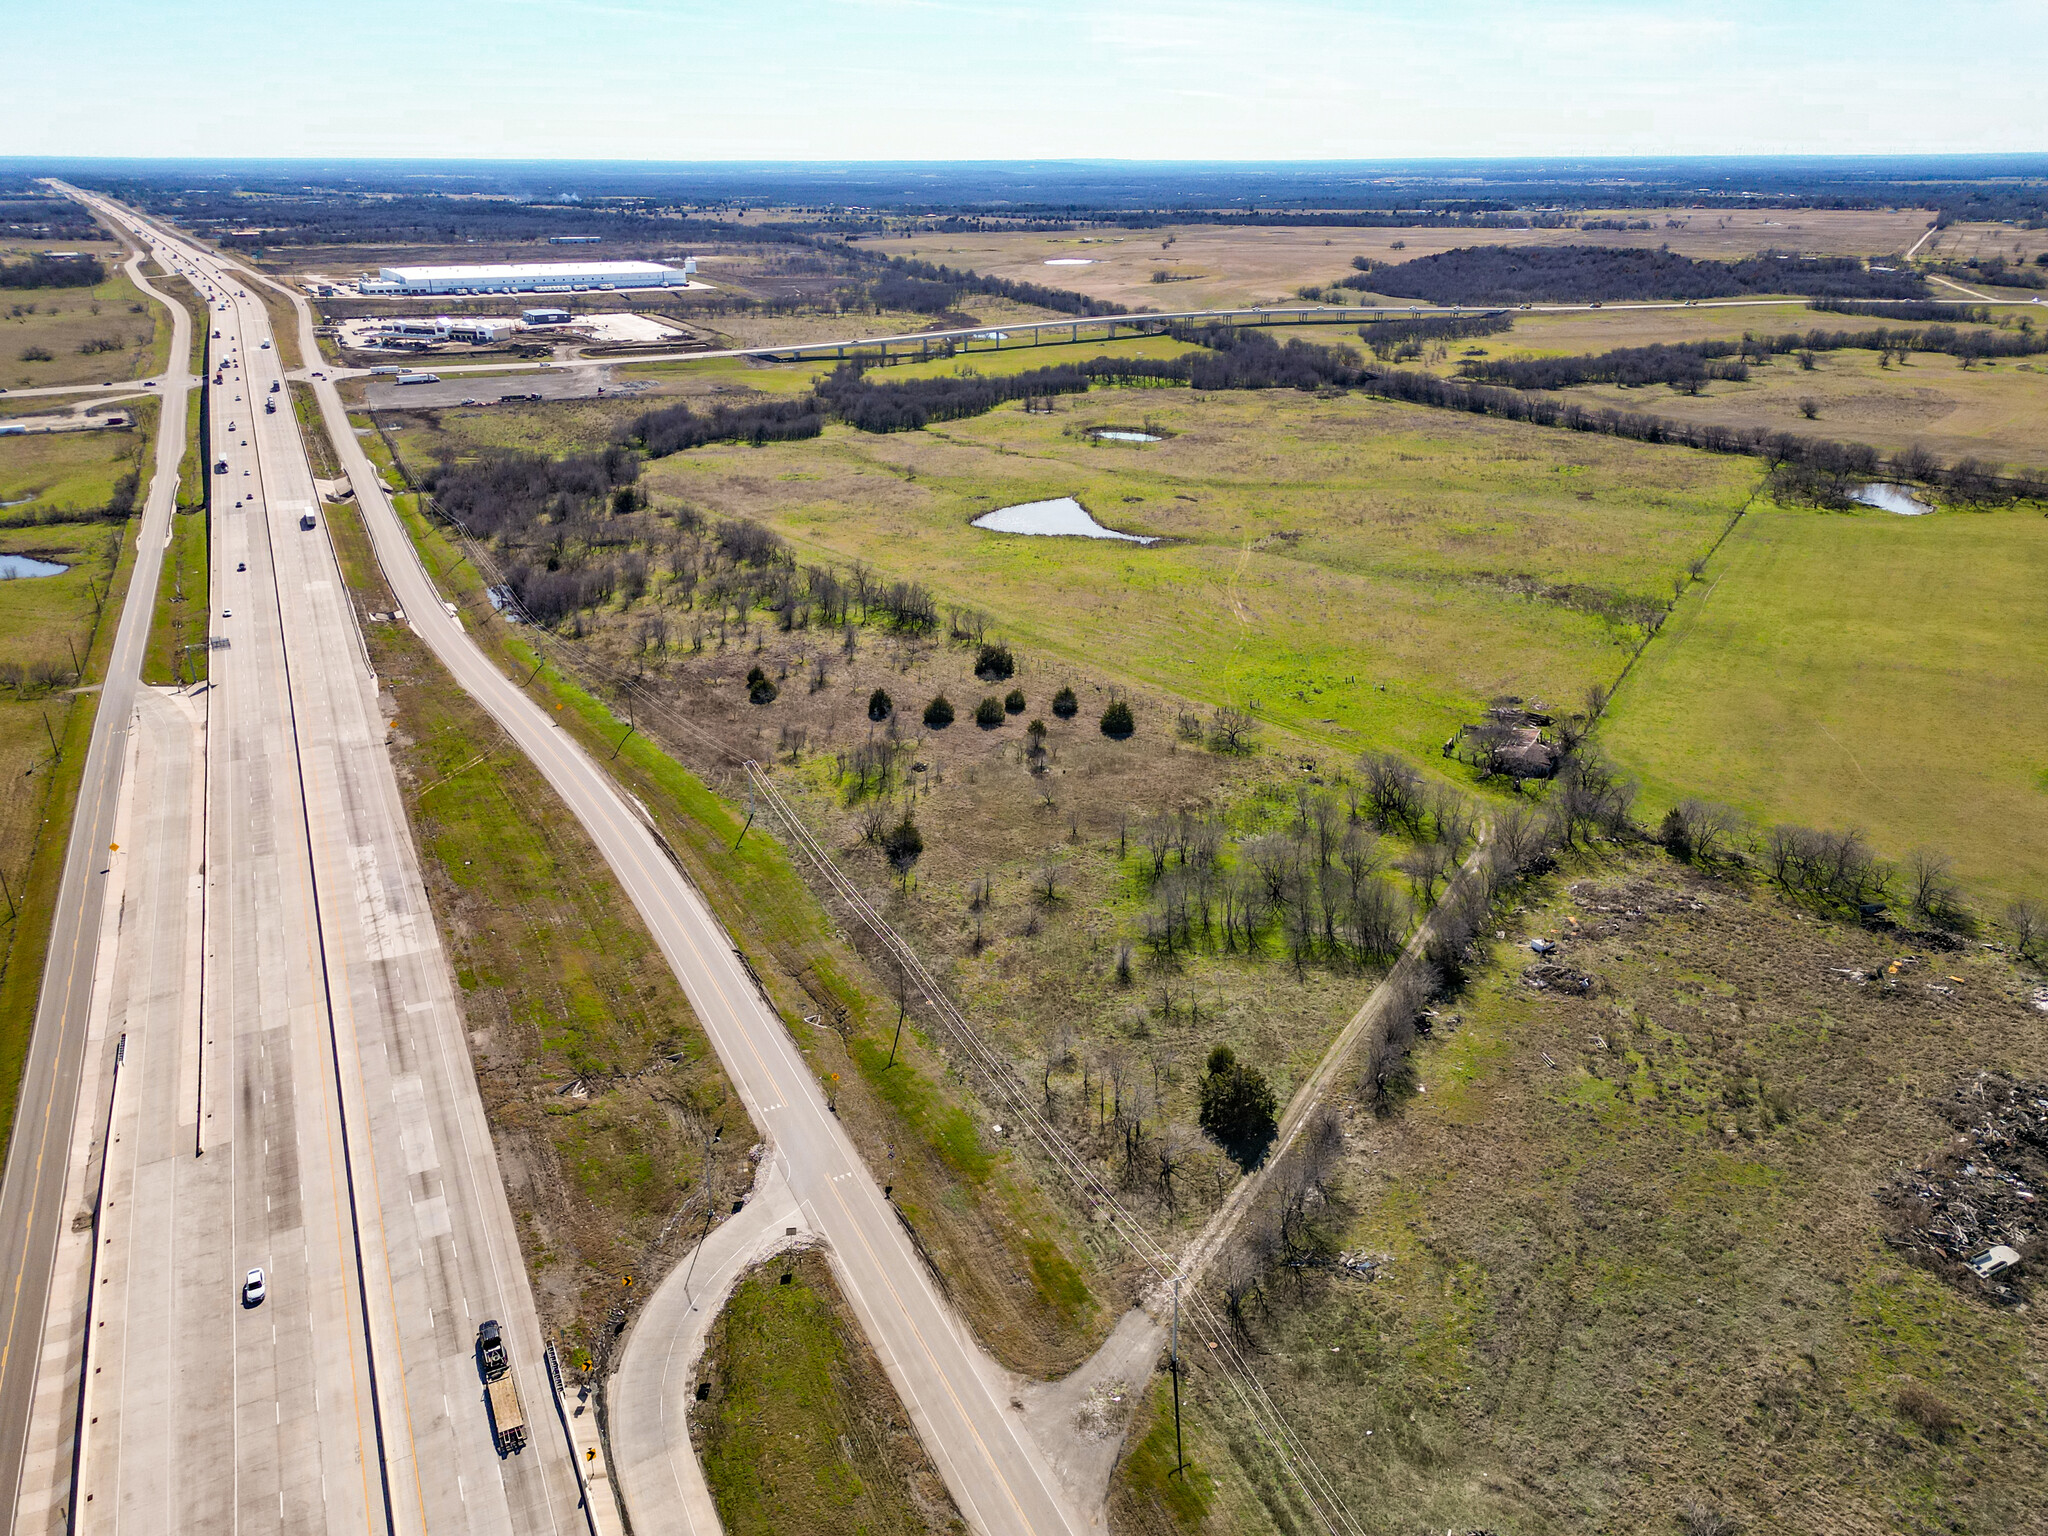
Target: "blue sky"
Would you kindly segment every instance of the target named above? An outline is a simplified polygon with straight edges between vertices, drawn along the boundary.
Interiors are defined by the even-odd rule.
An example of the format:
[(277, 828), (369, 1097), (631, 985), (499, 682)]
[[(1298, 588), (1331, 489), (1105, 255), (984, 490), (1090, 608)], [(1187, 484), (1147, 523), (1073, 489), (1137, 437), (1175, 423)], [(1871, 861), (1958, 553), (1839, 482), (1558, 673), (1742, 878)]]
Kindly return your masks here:
[(2033, 5), (1887, 0), (1267, 0), (1036, 0), (758, 0), (714, 5), (687, 0), (0, 0), (0, 153), (265, 156), (320, 155), (662, 159), (1251, 158), (2043, 151), (2048, 27)]

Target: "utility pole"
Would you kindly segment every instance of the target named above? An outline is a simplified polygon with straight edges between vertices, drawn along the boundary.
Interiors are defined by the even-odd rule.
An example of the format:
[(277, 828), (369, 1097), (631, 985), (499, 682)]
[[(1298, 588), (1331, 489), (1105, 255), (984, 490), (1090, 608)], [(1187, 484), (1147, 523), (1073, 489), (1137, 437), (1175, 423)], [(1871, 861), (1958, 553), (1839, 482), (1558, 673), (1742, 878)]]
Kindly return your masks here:
[(756, 814), (756, 806), (753, 790), (749, 788), (745, 801), (747, 814), (745, 823), (733, 846), (737, 850), (751, 826)]
[(896, 994), (899, 1005), (899, 1016), (896, 1026), (889, 1059), (885, 1069), (893, 1067), (907, 1010), (907, 976), (903, 962), (899, 956), (896, 966)]
[(1183, 1455), (1180, 1396), (1180, 1363), (1178, 1353), (1178, 1334), (1180, 1277), (1176, 1274), (1172, 1282), (1173, 1300), (1173, 1315), (1170, 1338), (1170, 1370), (1172, 1375), (1176, 1446), (1176, 1463), (1172, 1475), (1183, 1475), (1186, 1461)]

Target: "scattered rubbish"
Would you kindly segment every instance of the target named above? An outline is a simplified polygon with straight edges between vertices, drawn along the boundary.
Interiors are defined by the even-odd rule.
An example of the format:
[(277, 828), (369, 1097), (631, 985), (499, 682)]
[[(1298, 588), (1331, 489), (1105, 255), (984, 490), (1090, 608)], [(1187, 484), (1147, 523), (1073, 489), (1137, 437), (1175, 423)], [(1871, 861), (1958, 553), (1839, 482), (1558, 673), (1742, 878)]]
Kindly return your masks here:
[(1960, 1083), (1946, 1110), (1959, 1133), (1937, 1158), (1901, 1177), (1878, 1198), (1893, 1211), (1905, 1245), (1969, 1268), (1985, 1281), (2013, 1267), (2009, 1263), (1979, 1269), (1979, 1263), (2002, 1250), (2020, 1255), (2038, 1235), (2041, 1225), (2036, 1185), (2048, 1186), (2048, 1084), (2022, 1083), (1998, 1074), (1984, 1073)]
[(1379, 1271), (1393, 1262), (1392, 1255), (1359, 1250), (1340, 1252), (1331, 1263), (1334, 1269), (1360, 1279), (1369, 1281), (1377, 1277)]
[(1995, 1245), (1983, 1253), (1966, 1261), (1968, 1267), (1981, 1278), (1987, 1279), (2017, 1265), (2021, 1257), (2017, 1251), (2005, 1245)]
[(1529, 948), (1537, 954), (1546, 955), (1555, 952), (1556, 946), (1554, 942), (1539, 938), (1530, 941)]
[(1526, 968), (1522, 975), (1523, 983), (1538, 991), (1553, 990), (1588, 997), (1596, 990), (1597, 982), (1591, 975), (1554, 963), (1540, 963)]

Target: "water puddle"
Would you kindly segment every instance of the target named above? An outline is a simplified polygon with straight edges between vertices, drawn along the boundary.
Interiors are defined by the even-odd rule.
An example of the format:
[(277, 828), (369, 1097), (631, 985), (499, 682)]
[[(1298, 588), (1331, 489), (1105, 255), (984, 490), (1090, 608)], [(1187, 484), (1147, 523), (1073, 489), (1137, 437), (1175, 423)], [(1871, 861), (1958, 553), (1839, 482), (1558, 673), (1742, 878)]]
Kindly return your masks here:
[(32, 492), (25, 496), (9, 500), (0, 500), (0, 509), (6, 509), (30, 503), (37, 499), (37, 493)]
[(1136, 443), (1149, 443), (1163, 441), (1162, 435), (1139, 431), (1112, 429), (1095, 429), (1090, 435), (1100, 440)]
[(1044, 264), (1050, 266), (1073, 266), (1095, 264), (1092, 258), (1067, 257), (1047, 259)]
[(1070, 496), (1001, 508), (974, 519), (972, 526), (994, 532), (1030, 535), (1079, 537), (1117, 540), (1147, 544), (1158, 541), (1154, 537), (1135, 535), (1111, 529), (1099, 523), (1077, 500)]
[(0, 554), (0, 580), (27, 579), (57, 576), (71, 568), (66, 565), (17, 554)]
[(1931, 505), (1919, 499), (1902, 486), (1874, 482), (1863, 486), (1851, 495), (1852, 501), (1900, 515), (1911, 516), (1927, 515), (1935, 510)]

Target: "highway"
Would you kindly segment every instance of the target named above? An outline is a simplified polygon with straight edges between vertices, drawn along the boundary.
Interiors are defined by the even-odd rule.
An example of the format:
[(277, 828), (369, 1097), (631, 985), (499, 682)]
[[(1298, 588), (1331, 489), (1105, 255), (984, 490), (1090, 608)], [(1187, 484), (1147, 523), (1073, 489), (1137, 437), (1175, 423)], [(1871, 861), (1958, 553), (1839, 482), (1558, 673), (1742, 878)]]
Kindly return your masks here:
[(171, 370), (158, 380), (163, 402), (153, 470), (136, 538), (137, 548), (128, 597), (120, 614), (78, 792), (72, 835), (67, 848), (45, 970), (0, 1191), (0, 1286), (4, 1286), (4, 1326), (0, 1326), (0, 1489), (11, 1501), (22, 1479), (29, 1416), (43, 1354), (45, 1317), (59, 1234), (77, 1209), (78, 1184), (68, 1176), (101, 924), (101, 912), (130, 721), (183, 448), (190, 322), (184, 307), (155, 290), (142, 274), (139, 252), (127, 264), (130, 276), (169, 310), (173, 323)]
[[(183, 696), (134, 688), (134, 655), (121, 657), (133, 764), (117, 799), (121, 851), (106, 862), (121, 899), (104, 913), (85, 1031), (103, 1057), (123, 1040), (121, 1073), (87, 1072), (81, 1119), (111, 1125), (112, 1140), (73, 1135), (62, 1217), (105, 1190), (86, 1262), (59, 1254), (13, 1528), (61, 1529), (74, 1471), (65, 1428), (80, 1423), (74, 1529), (559, 1533), (589, 1530), (543, 1366), (539, 1328), (468, 1056), (467, 1040), (388, 757), (376, 686), (332, 552), (262, 306), (206, 254), (148, 233), (209, 297), (212, 441), (225, 470), (212, 475), (212, 682)], [(474, 1351), (475, 1325), (491, 1315), (505, 1322), (530, 1438), (519, 1455), (498, 1455)], [(269, 1295), (246, 1305), (241, 1276), (260, 1265)], [(86, 200), (128, 229), (142, 228), (125, 210)], [(84, 1370), (84, 1408), (66, 1393)]]

